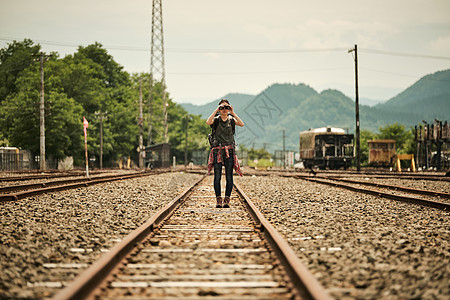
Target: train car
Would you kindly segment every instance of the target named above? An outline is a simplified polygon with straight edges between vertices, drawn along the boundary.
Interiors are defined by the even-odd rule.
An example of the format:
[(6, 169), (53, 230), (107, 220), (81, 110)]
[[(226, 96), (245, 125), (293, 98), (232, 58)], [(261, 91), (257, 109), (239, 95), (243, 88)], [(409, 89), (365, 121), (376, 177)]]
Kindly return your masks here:
[(369, 165), (373, 166), (377, 166), (384, 167), (394, 166), (396, 158), (396, 140), (384, 139), (386, 140), (371, 140), (367, 141), (369, 148)]
[(304, 164), (305, 168), (319, 167), (321, 169), (338, 169), (342, 167), (346, 169), (350, 166), (354, 157), (354, 147), (353, 142), (354, 138), (354, 134), (346, 134), (344, 129), (329, 127), (321, 127), (323, 128), (310, 129), (306, 131), (300, 132), (300, 157)]
[(170, 167), (170, 143), (163, 143), (161, 144), (156, 144), (145, 147), (145, 156), (144, 163), (146, 167), (151, 169), (156, 168), (166, 168)]
[(26, 170), (32, 169), (33, 167), (32, 155), (30, 151), (21, 149), (14, 147), (0, 147), (0, 171)]

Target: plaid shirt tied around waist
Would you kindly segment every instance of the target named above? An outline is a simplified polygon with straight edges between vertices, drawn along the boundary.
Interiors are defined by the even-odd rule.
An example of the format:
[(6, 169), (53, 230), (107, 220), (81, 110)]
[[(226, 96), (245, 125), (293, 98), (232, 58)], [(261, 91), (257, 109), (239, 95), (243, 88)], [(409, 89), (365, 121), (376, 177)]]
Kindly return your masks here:
[[(217, 157), (217, 163), (223, 163), (222, 153), (222, 149), (226, 151), (225, 152), (226, 158), (229, 158), (229, 149), (233, 149), (233, 145), (222, 146), (220, 145), (212, 148), (209, 155), (208, 164), (208, 175), (209, 175), (212, 169), (214, 164), (214, 160), (213, 151), (218, 148)], [(243, 176), (236, 154), (236, 151), (233, 151), (234, 164), (233, 167), (237, 174), (241, 176)]]

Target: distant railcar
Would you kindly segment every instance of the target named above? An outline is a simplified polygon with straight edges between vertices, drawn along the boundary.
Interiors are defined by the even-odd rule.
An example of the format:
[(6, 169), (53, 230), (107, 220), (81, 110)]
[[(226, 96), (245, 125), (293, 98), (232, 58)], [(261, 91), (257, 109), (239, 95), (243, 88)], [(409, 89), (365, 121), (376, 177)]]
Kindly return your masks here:
[(300, 157), (302, 160), (305, 167), (308, 168), (318, 167), (321, 169), (338, 169), (342, 167), (346, 169), (350, 166), (354, 157), (354, 147), (353, 142), (354, 138), (354, 134), (346, 134), (344, 129), (329, 127), (321, 127), (323, 128), (310, 129), (300, 133)]
[(144, 162), (147, 168), (153, 169), (154, 168), (165, 168), (170, 167), (170, 143), (161, 143), (163, 144), (158, 144), (147, 146), (145, 149), (145, 158)]
[(394, 166), (396, 158), (396, 140), (385, 139), (385, 140), (368, 140), (369, 150), (369, 165), (383, 167)]

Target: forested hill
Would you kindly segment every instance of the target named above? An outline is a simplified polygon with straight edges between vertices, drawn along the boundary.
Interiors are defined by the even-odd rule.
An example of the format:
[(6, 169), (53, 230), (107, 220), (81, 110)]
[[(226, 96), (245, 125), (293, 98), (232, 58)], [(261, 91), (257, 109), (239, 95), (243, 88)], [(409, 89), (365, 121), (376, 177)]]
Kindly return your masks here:
[(444, 119), (450, 117), (450, 70), (446, 70), (427, 75), (422, 78), (410, 87), (395, 97), (386, 102), (387, 103), (376, 105), (380, 108), (399, 111), (414, 112), (419, 114), (434, 115), (439, 119)]
[[(319, 93), (305, 84), (273, 84), (257, 95), (230, 94), (223, 97), (229, 99), (246, 126), (237, 130), (236, 139), (238, 143), (257, 148), (265, 147), (270, 150), (282, 149), (283, 141), (283, 130), (285, 130), (286, 137), (285, 141), (287, 149), (298, 150), (299, 132), (311, 128), (330, 126), (345, 128), (350, 132), (354, 132), (355, 124), (355, 109), (354, 100), (349, 98), (339, 91), (335, 90), (326, 90)], [(425, 76), (413, 85), (395, 97), (385, 103), (372, 107), (360, 105), (360, 117), (361, 129), (378, 132), (379, 127), (395, 123), (403, 124), (408, 127), (418, 124), (423, 120), (427, 120), (431, 122), (436, 118), (446, 120), (450, 114), (450, 69)], [(218, 104), (220, 98), (207, 104), (200, 106), (189, 104), (181, 104), (189, 113), (199, 115), (206, 119)]]

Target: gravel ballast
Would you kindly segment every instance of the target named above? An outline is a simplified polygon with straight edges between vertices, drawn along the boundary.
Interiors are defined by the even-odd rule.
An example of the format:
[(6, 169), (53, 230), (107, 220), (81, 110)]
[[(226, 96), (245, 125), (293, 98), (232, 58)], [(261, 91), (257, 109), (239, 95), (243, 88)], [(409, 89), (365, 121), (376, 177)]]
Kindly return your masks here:
[[(50, 297), (64, 285), (72, 280), (91, 263), (99, 258), (102, 254), (143, 223), (157, 211), (200, 178), (201, 175), (173, 172), (108, 183), (32, 197), (12, 202), (0, 203), (1, 234), (0, 258), (0, 298), (41, 298)], [(67, 268), (53, 268), (52, 264)]]
[(286, 239), (302, 261), (336, 299), (448, 299), (450, 295), (448, 280), (450, 276), (450, 254), (449, 250), (450, 232), (450, 223), (449, 212), (375, 197), (301, 180), (274, 176), (258, 177), (249, 177), (237, 178), (236, 181), (263, 212), (267, 218)]
[[(274, 176), (235, 176), (235, 180), (288, 242), (301, 260), (333, 296), (339, 299), (449, 299), (450, 295), (448, 280), (450, 273), (450, 212), (375, 197), (297, 179)], [(173, 172), (48, 194), (12, 202), (0, 203), (0, 217), (2, 230), (0, 234), (0, 298), (40, 299), (50, 297), (133, 230), (198, 179), (202, 175)], [(53, 268), (65, 264), (67, 268)]]

